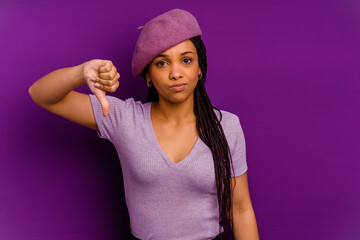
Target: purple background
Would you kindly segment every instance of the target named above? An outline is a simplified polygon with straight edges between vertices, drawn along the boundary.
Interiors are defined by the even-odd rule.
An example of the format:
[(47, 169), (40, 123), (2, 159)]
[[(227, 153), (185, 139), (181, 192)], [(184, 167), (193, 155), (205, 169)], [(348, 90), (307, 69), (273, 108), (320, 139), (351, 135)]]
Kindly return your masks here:
[[(360, 156), (359, 152), (360, 92), (360, 2), (355, 0), (291, 1), (282, 0), (264, 1), (180, 1), (47, 1), (43, 0), (21, 1), (1, 0), (0, 7), (1, 86), (0, 191), (0, 240), (95, 239), (126, 239), (129, 222), (124, 196), (121, 169), (115, 149), (110, 142), (98, 138), (96, 132), (49, 113), (33, 103), (28, 93), (29, 86), (39, 78), (56, 69), (73, 66), (95, 58), (112, 60), (121, 75), (119, 89), (114, 95), (123, 99), (131, 97), (145, 102), (147, 87), (142, 79), (131, 76), (131, 59), (140, 26), (159, 14), (177, 7), (190, 11), (199, 20), (208, 54), (208, 73), (206, 87), (213, 104), (217, 107), (237, 114), (241, 121), (246, 138), (249, 186), (261, 239), (293, 240), (300, 239), (360, 239)], [(85, 86), (78, 91), (89, 93)]]

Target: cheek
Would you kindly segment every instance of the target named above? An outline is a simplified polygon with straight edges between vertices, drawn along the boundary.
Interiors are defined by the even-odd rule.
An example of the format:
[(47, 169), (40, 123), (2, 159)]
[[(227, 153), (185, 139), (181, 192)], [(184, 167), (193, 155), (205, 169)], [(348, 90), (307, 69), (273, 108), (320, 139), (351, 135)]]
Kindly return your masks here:
[(162, 95), (167, 94), (167, 85), (158, 80), (153, 80), (153, 84), (155, 88), (158, 92), (159, 93)]
[(193, 89), (192, 90), (194, 91), (197, 85), (198, 81), (199, 80), (197, 80), (193, 82)]
[(194, 88), (195, 88), (199, 80), (198, 77), (197, 73), (194, 78), (192, 84), (193, 82)]

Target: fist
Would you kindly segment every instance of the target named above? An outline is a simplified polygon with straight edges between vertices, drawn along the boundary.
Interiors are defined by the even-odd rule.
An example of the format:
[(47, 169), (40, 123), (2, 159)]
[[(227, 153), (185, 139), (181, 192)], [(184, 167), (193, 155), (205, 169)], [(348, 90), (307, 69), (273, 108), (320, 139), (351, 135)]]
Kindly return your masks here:
[(104, 117), (107, 116), (109, 112), (109, 104), (105, 96), (106, 92), (115, 92), (119, 85), (118, 79), (120, 78), (120, 74), (117, 72), (116, 68), (113, 64), (112, 61), (108, 60), (95, 59), (84, 63), (83, 66), (83, 75), (86, 82), (90, 89), (98, 99), (102, 107)]

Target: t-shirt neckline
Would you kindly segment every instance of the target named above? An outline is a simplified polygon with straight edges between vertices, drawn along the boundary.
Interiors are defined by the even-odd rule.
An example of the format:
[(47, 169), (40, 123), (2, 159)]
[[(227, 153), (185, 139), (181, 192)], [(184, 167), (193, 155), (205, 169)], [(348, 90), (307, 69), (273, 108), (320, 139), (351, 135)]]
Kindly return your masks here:
[(184, 158), (180, 161), (176, 163), (169, 159), (169, 158), (163, 150), (160, 145), (156, 137), (154, 129), (152, 124), (151, 117), (151, 108), (152, 102), (148, 102), (150, 103), (147, 106), (147, 113), (146, 115), (147, 121), (149, 128), (152, 141), (155, 146), (165, 162), (171, 167), (176, 169), (180, 169), (187, 165), (191, 160), (198, 150), (200, 142), (200, 138), (199, 135), (193, 147), (186, 157)]

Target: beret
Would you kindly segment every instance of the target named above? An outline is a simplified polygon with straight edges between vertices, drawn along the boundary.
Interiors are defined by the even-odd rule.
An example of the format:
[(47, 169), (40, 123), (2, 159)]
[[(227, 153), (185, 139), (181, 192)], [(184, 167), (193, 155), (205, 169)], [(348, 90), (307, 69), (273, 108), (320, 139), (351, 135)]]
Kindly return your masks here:
[(181, 9), (175, 8), (160, 15), (147, 22), (145, 25), (138, 28), (141, 31), (136, 43), (133, 55), (132, 64), (132, 71), (134, 76), (138, 76), (146, 66), (149, 63), (158, 55), (162, 52), (184, 41), (197, 36), (201, 36), (202, 34), (200, 27), (195, 17), (190, 13)]

